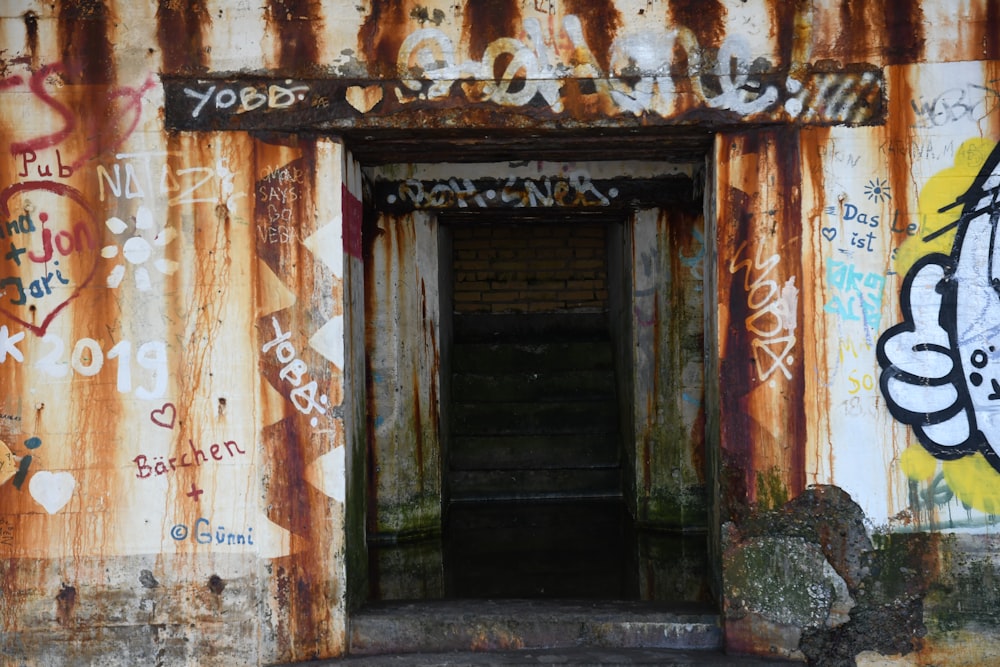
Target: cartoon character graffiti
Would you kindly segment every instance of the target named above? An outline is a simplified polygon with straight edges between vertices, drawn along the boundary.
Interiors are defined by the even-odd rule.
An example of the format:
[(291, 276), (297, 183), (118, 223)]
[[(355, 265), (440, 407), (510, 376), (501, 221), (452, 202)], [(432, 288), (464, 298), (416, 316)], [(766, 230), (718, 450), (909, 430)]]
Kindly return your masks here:
[(932, 253), (919, 258), (906, 275), (901, 294), (903, 321), (885, 332), (878, 341), (877, 358), (883, 370), (879, 385), (894, 418), (911, 426), (922, 445), (932, 456), (947, 462), (979, 454), (1000, 474), (1000, 233), (1000, 143), (991, 152), (967, 191), (938, 213), (962, 206), (960, 218), (923, 238), (926, 243), (954, 231), (954, 239), (950, 254)]

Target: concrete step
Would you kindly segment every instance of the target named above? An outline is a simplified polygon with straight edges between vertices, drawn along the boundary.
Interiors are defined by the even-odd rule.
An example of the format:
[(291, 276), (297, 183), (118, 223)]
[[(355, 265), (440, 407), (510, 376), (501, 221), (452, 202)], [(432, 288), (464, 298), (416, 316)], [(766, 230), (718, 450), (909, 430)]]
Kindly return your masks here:
[(621, 473), (617, 467), (601, 468), (591, 468), (561, 469), (452, 471), (449, 476), (450, 496), (453, 501), (472, 501), (495, 500), (505, 501), (549, 499), (554, 500), (569, 497), (596, 499), (621, 498)]
[(669, 649), (644, 649), (640, 648), (624, 649), (582, 647), (569, 649), (531, 649), (487, 652), (473, 651), (433, 653), (411, 653), (370, 656), (349, 656), (339, 659), (296, 664), (317, 667), (351, 666), (356, 667), (465, 667), (507, 665), (655, 665), (661, 667), (789, 667), (805, 663), (774, 659), (727, 655), (719, 651), (689, 651)]
[(450, 469), (455, 470), (498, 470), (580, 468), (606, 468), (619, 466), (618, 433), (571, 433), (570, 434), (538, 435), (453, 436), (450, 445)]
[(548, 370), (543, 364), (527, 372), (496, 372), (487, 374), (473, 373), (452, 373), (451, 392), (456, 399), (472, 396), (478, 402), (520, 402), (582, 400), (597, 400), (614, 401), (616, 393), (614, 370)]
[(612, 347), (608, 341), (585, 341), (580, 342), (530, 343), (502, 343), (484, 344), (480, 343), (454, 344), (452, 351), (452, 372), (477, 374), (534, 372), (541, 368), (547, 371), (613, 370), (614, 366)]
[(485, 403), (466, 402), (475, 397), (456, 397), (451, 406), (451, 419), (452, 431), (455, 436), (543, 435), (596, 434), (616, 434), (618, 429), (618, 408), (612, 400), (584, 401)]
[(722, 638), (718, 615), (707, 607), (696, 605), (683, 606), (634, 601), (476, 600), (439, 600), (435, 601), (374, 603), (351, 616), (349, 635), (349, 653), (354, 656), (405, 653), (439, 653), (453, 651), (502, 651), (532, 649), (577, 649), (581, 648), (719, 650)]

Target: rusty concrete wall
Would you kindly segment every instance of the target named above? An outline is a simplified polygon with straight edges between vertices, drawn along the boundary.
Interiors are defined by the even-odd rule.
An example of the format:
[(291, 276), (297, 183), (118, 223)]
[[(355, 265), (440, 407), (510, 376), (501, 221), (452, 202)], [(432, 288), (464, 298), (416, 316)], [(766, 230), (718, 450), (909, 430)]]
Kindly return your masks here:
[[(719, 334), (721, 425), (724, 587), (729, 645), (736, 650), (777, 650), (826, 664), (848, 657), (863, 665), (881, 655), (896, 655), (900, 664), (990, 664), (1000, 653), (996, 634), (974, 629), (994, 623), (988, 600), (996, 599), (995, 568), (999, 557), (988, 537), (995, 529), (996, 491), (1000, 467), (993, 443), (995, 331), (993, 265), (998, 116), (991, 63), (946, 63), (887, 67), (891, 116), (878, 128), (783, 129), (726, 134), (717, 139)], [(792, 553), (792, 562), (813, 563), (808, 585), (791, 585), (800, 575), (774, 569)], [(831, 592), (827, 597), (801, 597), (809, 585)]]
[(438, 236), (438, 222), (432, 214), (420, 211), (405, 215), (379, 215), (370, 234), (365, 257), (367, 384), (369, 416), (369, 500), (372, 504), (369, 526), (370, 536), (390, 538), (424, 536), (440, 532), (442, 493), (440, 399), (440, 367), (441, 351), (438, 336), (440, 318)]
[(693, 530), (707, 528), (706, 471), (704, 456), (704, 375), (703, 292), (704, 248), (701, 211), (666, 207), (637, 211), (626, 233), (631, 235), (626, 244), (632, 253), (628, 267), (631, 286), (624, 308), (629, 320), (632, 386), (628, 390), (634, 439), (625, 442), (633, 468), (636, 520), (654, 527)]
[(418, 150), (426, 127), (450, 133), (455, 127), (554, 131), (695, 127), (715, 135), (714, 230), (707, 247), (715, 335), (710, 348), (719, 412), (708, 419), (720, 470), (719, 538), (728, 642), (732, 648), (871, 664), (990, 664), (1000, 652), (995, 619), (997, 471), (994, 430), (992, 222), (1000, 49), (1000, 16), (988, 0), (876, 2), (609, 0), (365, 3), (221, 0), (125, 2), (110, 0), (12, 1), (0, 6), (0, 268), (0, 554), (3, 657), (29, 664), (68, 664), (97, 655), (121, 655), (121, 662), (260, 663), (340, 653), (348, 566), (364, 559), (344, 541), (358, 536), (363, 507), (342, 502), (360, 491), (366, 408), (358, 363), (362, 322), (359, 185), (353, 163), (335, 141), (245, 131), (351, 131), (355, 154), (384, 158), (363, 139), (367, 128), (409, 131)]
[(256, 140), (244, 134), (165, 134), (158, 72), (173, 66), (158, 45), (176, 39), (156, 31), (169, 23), (166, 6), (113, 7), (96, 1), (4, 4), (0, 120), (3, 237), (0, 378), (0, 540), (2, 661), (18, 664), (76, 664), (103, 656), (120, 664), (231, 664), (234, 659), (254, 664), (342, 653), (345, 621), (344, 451), (348, 436), (363, 443), (362, 399), (346, 398), (344, 319), (363, 281), (345, 294), (344, 265), (360, 260), (360, 174), (352, 176), (353, 197), (338, 187), (350, 159), (336, 142), (312, 139)]

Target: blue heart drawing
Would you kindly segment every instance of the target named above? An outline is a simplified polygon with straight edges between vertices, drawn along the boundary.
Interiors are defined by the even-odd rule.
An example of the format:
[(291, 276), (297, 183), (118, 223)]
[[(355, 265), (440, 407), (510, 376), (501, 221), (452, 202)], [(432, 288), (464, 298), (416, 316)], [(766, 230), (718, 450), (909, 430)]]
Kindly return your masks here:
[(826, 228), (822, 228), (821, 232), (824, 238), (825, 238), (829, 241), (833, 241), (837, 234), (837, 228), (828, 227)]

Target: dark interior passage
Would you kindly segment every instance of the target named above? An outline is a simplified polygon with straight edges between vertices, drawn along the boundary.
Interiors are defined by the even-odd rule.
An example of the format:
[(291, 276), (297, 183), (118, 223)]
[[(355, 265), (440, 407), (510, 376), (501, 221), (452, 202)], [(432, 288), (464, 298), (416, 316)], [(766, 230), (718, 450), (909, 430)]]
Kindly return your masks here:
[(443, 290), (442, 317), (450, 316), (442, 347), (442, 423), (444, 427), (441, 467), (443, 494), (441, 534), (422, 542), (372, 545), (370, 570), (373, 599), (442, 598), (563, 598), (641, 600), (710, 603), (706, 535), (638, 529), (625, 496), (633, 470), (623, 449), (623, 380), (632, 369), (622, 369), (621, 322), (612, 321), (611, 313), (631, 312), (631, 306), (614, 308), (613, 300), (628, 291), (609, 267), (609, 244), (622, 221), (600, 219), (512, 222), (469, 218), (448, 220), (449, 252), (440, 257), (449, 285)]
[(449, 444), (446, 453), (446, 489), (450, 502), (575, 498), (620, 498), (622, 486), (616, 379), (608, 318), (608, 285), (605, 226), (599, 223), (531, 225), (487, 224), (456, 226), (453, 231), (453, 342), (450, 355), (451, 385)]

